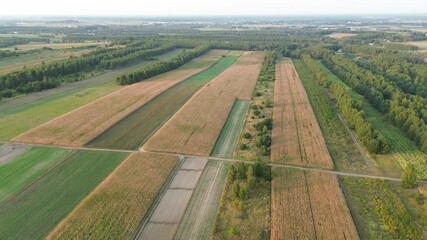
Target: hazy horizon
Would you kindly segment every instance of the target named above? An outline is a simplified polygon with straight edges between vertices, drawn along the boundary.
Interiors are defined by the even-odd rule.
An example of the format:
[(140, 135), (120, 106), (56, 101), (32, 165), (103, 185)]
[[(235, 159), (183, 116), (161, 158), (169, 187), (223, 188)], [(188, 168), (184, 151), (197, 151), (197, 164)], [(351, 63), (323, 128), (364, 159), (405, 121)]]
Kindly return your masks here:
[(290, 16), (317, 15), (406, 15), (427, 14), (427, 1), (419, 0), (408, 0), (403, 3), (399, 0), (361, 0), (357, 1), (351, 0), (330, 0), (318, 1), (310, 0), (286, 1), (266, 0), (262, 2), (254, 0), (218, 0), (214, 1), (210, 0), (204, 1), (188, 0), (178, 1), (168, 0), (146, 1), (135, 2), (128, 0), (122, 0), (119, 4), (116, 2), (91, 1), (75, 0), (71, 3), (62, 4), (57, 1), (49, 0), (31, 1), (26, 0), (22, 1), (8, 2), (2, 4), (0, 11), (0, 17), (43, 16), (111, 16), (121, 17), (168, 16), (278, 16), (288, 15)]

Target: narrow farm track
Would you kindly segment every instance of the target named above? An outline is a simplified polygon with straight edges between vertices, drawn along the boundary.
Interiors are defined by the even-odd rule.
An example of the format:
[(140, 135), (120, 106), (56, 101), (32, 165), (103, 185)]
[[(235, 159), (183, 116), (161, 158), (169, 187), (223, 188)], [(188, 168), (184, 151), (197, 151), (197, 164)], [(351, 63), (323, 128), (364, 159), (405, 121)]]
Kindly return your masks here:
[[(268, 163), (266, 164), (272, 167), (277, 167), (294, 169), (306, 171), (316, 171), (328, 173), (333, 174), (340, 176), (345, 176), (361, 178), (365, 178), (394, 181), (400, 182), (402, 180), (400, 178), (388, 177), (377, 175), (362, 174), (347, 172), (331, 170), (314, 167), (308, 167), (289, 164), (275, 163)], [(103, 151), (114, 152), (133, 153), (137, 153), (142, 152), (159, 154), (175, 156), (183, 158), (199, 158), (201, 157), (206, 158), (206, 157), (197, 155), (193, 155), (174, 153), (162, 152), (148, 151), (143, 148), (139, 150), (127, 150), (107, 149), (97, 148), (75, 147), (62, 147), (60, 148), (75, 150), (80, 150)], [(236, 162), (236, 163), (241, 162), (250, 164), (254, 164), (254, 161), (249, 161), (237, 159), (220, 157), (212, 157), (208, 157), (211, 160), (227, 162), (231, 163)], [(4, 143), (12, 143), (17, 145), (40, 146), (58, 148), (57, 146), (37, 144), (28, 144), (12, 142), (1, 142)], [(418, 183), (427, 184), (427, 180), (419, 180)]]

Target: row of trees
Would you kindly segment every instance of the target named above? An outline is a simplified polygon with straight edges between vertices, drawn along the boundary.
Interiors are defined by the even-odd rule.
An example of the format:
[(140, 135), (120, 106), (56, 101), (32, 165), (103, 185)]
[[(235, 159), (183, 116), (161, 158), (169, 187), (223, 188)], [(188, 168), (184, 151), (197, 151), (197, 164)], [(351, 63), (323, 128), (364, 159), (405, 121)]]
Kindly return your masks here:
[(212, 48), (209, 46), (200, 46), (190, 50), (184, 51), (173, 58), (171, 60), (158, 62), (150, 65), (146, 67), (139, 71), (133, 72), (128, 74), (124, 74), (116, 78), (116, 82), (121, 85), (126, 85), (136, 83), (152, 77), (165, 72), (175, 69), (179, 67), (193, 59), (204, 54)]
[(42, 42), (49, 43), (50, 41), (50, 39), (46, 38), (32, 38), (14, 37), (3, 37), (5, 38), (0, 38), (0, 48), (10, 47), (11, 46), (23, 44), (27, 44), (31, 42)]
[(104, 48), (98, 49), (90, 53), (49, 64), (44, 64), (30, 68), (25, 68), (19, 71), (0, 76), (0, 97), (11, 97), (19, 94), (40, 91), (44, 89), (53, 88), (68, 80), (65, 76), (96, 68), (111, 68), (125, 65), (131, 62), (155, 56), (155, 55), (169, 51), (175, 47), (170, 45), (159, 47), (153, 50), (149, 49), (142, 43), (136, 46), (120, 48)]
[(418, 144), (423, 152), (427, 152), (427, 100), (419, 96), (415, 96), (406, 94), (381, 75), (372, 72), (359, 66), (355, 63), (342, 56), (337, 55), (333, 54), (324, 54), (324, 62), (327, 67), (350, 86), (357, 92), (362, 95), (376, 108), (383, 113), (399, 128), (406, 132), (408, 136)]
[(341, 113), (348, 122), (350, 127), (355, 131), (361, 141), (370, 153), (387, 153), (390, 149), (390, 145), (381, 133), (376, 130), (374, 130), (370, 123), (366, 121), (362, 107), (363, 103), (354, 101), (348, 94), (344, 86), (339, 83), (330, 81), (322, 70), (318, 64), (309, 55), (303, 55), (302, 60), (315, 77), (316, 80), (323, 86), (329, 89), (336, 100)]

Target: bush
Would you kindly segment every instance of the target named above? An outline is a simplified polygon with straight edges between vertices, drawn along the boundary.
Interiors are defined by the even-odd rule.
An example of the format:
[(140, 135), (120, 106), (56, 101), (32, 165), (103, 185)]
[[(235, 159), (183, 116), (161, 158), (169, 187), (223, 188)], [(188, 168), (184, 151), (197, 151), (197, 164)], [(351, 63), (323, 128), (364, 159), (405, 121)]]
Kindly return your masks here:
[(403, 173), (402, 174), (402, 186), (405, 188), (410, 189), (415, 187), (417, 179), (416, 178), (416, 174), (415, 169), (412, 164), (408, 164)]
[(252, 137), (253, 136), (249, 133), (244, 133), (243, 136), (243, 138), (248, 139)]
[(241, 151), (242, 150), (247, 150), (248, 148), (248, 146), (247, 145), (242, 143), (239, 147)]

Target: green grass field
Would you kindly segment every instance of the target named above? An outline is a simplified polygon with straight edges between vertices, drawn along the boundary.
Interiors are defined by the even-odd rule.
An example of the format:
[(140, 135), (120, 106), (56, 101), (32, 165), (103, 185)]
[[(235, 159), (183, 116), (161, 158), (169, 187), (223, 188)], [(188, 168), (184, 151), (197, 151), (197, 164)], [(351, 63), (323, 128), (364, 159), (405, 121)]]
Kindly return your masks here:
[(406, 166), (408, 162), (413, 164), (417, 171), (419, 177), (424, 179), (427, 178), (427, 155), (420, 151), (414, 142), (407, 138), (403, 132), (391, 123), (360, 95), (355, 92), (338, 78), (323, 65), (319, 61), (319, 64), (330, 80), (344, 84), (348, 92), (354, 100), (363, 101), (363, 110), (367, 121), (372, 124), (373, 128), (380, 132), (388, 141), (391, 146), (391, 155), (380, 156), (376, 158), (377, 162), (384, 172), (386, 174), (395, 176), (396, 172), (400, 172), (400, 169), (396, 169), (397, 165), (386, 161), (397, 161), (402, 169)]
[[(114, 91), (122, 87), (117, 85), (113, 82), (116, 77), (126, 72), (132, 72), (154, 62), (152, 61), (145, 61), (138, 64), (125, 68), (107, 72), (92, 78), (72, 84), (78, 85), (74, 87), (69, 84), (50, 90), (23, 96), (15, 99), (0, 103), (0, 141), (6, 141), (20, 134), (45, 122), (70, 111), (93, 101)], [(157, 57), (159, 60), (171, 58), (183, 50), (175, 50)]]
[(222, 191), (224, 188), (226, 180), (228, 164), (215, 161), (209, 161), (205, 168), (203, 173), (200, 178), (196, 188), (193, 193), (190, 201), (183, 218), (177, 231), (174, 239), (176, 240), (183, 239), (181, 240), (194, 239), (209, 239), (213, 229), (216, 215), (220, 200)]
[(211, 67), (204, 71), (195, 75), (167, 90), (110, 128), (86, 145), (89, 147), (109, 148), (120, 149), (138, 149), (151, 135), (158, 128), (172, 115), (203, 86), (221, 73), (234, 63), (236, 59), (235, 57), (224, 57)]
[(0, 203), (26, 186), (39, 177), (50, 168), (62, 160), (66, 155), (70, 153), (70, 150), (57, 148), (41, 147), (32, 147), (26, 152), (15, 159), (3, 165), (0, 165)]
[(296, 68), (299, 74), (312, 106), (321, 129), (326, 141), (328, 149), (334, 162), (334, 165), (337, 170), (341, 170), (355, 172), (360, 172), (367, 173), (367, 167), (360, 152), (351, 137), (348, 131), (338, 117), (336, 112), (327, 94), (318, 83), (314, 80), (312, 75), (301, 60), (293, 60)]
[(232, 109), (230, 112), (226, 122), (216, 143), (212, 151), (211, 156), (220, 157), (232, 157), (234, 151), (245, 121), (245, 117), (248, 111), (251, 102), (237, 99), (234, 104)]
[(52, 230), (60, 220), (64, 217), (91, 191), (119, 164), (126, 154), (115, 152), (87, 151), (77, 151), (42, 177), (30, 185), (22, 192), (0, 205), (0, 239), (38, 239), (42, 238)]

